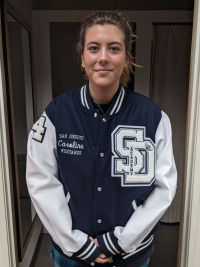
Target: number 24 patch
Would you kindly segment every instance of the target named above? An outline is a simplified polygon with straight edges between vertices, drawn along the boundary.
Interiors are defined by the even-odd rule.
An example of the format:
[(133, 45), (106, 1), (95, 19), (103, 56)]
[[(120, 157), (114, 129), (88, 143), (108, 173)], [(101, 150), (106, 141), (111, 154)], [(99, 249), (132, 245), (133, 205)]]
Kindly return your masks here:
[(46, 117), (42, 116), (41, 116), (39, 120), (34, 124), (32, 129), (34, 133), (33, 134), (32, 138), (37, 141), (42, 143), (45, 135), (46, 129), (47, 128), (43, 125), (45, 125)]

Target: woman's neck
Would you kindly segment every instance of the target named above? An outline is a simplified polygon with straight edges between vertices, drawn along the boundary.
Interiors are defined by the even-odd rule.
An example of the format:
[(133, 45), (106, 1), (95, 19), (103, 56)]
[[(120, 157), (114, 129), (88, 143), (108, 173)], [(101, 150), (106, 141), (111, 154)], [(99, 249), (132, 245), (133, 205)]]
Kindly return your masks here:
[(89, 82), (89, 86), (90, 94), (93, 99), (96, 103), (102, 104), (106, 104), (110, 102), (111, 102), (112, 99), (117, 91), (119, 87), (119, 84), (116, 84), (115, 86), (107, 88), (108, 87), (96, 87), (92, 85)]

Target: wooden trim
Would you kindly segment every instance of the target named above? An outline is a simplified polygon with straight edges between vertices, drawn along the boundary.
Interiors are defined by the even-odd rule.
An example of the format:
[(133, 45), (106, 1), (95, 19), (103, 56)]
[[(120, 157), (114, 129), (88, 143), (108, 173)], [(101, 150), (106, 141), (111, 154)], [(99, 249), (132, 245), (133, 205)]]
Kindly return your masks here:
[[(17, 11), (17, 10), (12, 7), (12, 5), (7, 1), (4, 9), (5, 37), (4, 43), (5, 42), (5, 52), (7, 63), (6, 61), (7, 75), (7, 84), (8, 92), (7, 97), (9, 97), (9, 105), (10, 113), (9, 136), (10, 142), (8, 143), (12, 145), (9, 148), (12, 159), (12, 177), (13, 177), (12, 188), (14, 188), (15, 186), (16, 192), (12, 191), (13, 200), (14, 199), (18, 201), (12, 206), (16, 206), (12, 210), (15, 211), (15, 216), (16, 222), (15, 220), (16, 237), (16, 245), (16, 249), (18, 246), (18, 251), (19, 261), (23, 261), (22, 260), (24, 256), (33, 232), (37, 222), (37, 214), (32, 224), (30, 231), (24, 244), (23, 239), (22, 231), (21, 212), (20, 197), (19, 180), (18, 165), (17, 160), (16, 145), (15, 130), (14, 109), (13, 100), (12, 87), (11, 70), (10, 55), (9, 44), (8, 31), (7, 16), (7, 12), (11, 14), (29, 33), (29, 37), (30, 53), (31, 51), (31, 27), (25, 21)], [(31, 61), (31, 73), (33, 68)], [(33, 77), (32, 79), (32, 91), (33, 89)], [(21, 242), (20, 243), (20, 247), (17, 243)], [(16, 184), (13, 184), (14, 180)], [(33, 96), (34, 99), (34, 93)]]
[(32, 235), (37, 223), (39, 222), (39, 217), (37, 216), (35, 216), (34, 221), (33, 221), (31, 229), (29, 233), (25, 242), (23, 250), (23, 254), (22, 259), (24, 256), (26, 251), (32, 236)]
[(180, 26), (184, 25), (188, 25), (192, 26), (194, 24), (191, 22), (153, 22), (152, 26), (153, 25), (180, 25)]
[(188, 95), (187, 112), (186, 122), (185, 137), (185, 142), (184, 161), (184, 166), (182, 182), (183, 187), (182, 185), (181, 201), (180, 218), (179, 237), (178, 245), (177, 260), (177, 266), (180, 266), (181, 254), (181, 249), (183, 233), (183, 218), (184, 216), (183, 211), (184, 207), (185, 191), (185, 185), (184, 187), (186, 180), (185, 182), (186, 176), (186, 165), (187, 141), (189, 137), (188, 135), (189, 119), (190, 104), (191, 92), (190, 88), (191, 78), (192, 59), (193, 47), (194, 32), (194, 28), (193, 26), (192, 35), (191, 51), (190, 62), (190, 67), (189, 82), (188, 87), (189, 85)]
[(27, 22), (21, 15), (17, 10), (16, 8), (12, 6), (8, 0), (6, 0), (5, 3), (5, 7), (8, 13), (12, 16), (22, 25), (30, 32), (31, 32), (31, 27)]
[(21, 225), (21, 213), (20, 196), (19, 183), (18, 168), (17, 159), (15, 131), (14, 109), (13, 97), (12, 90), (11, 67), (10, 59), (9, 40), (8, 35), (7, 12), (5, 8), (5, 14), (4, 12), (5, 18), (5, 38), (6, 46), (7, 62), (8, 76), (8, 80), (7, 80), (9, 92), (8, 91), (9, 96), (10, 106), (10, 111), (11, 115), (10, 118), (11, 122), (10, 129), (10, 137), (12, 145), (10, 148), (12, 152), (11, 152), (13, 157), (12, 168), (14, 173), (13, 174), (13, 181), (16, 181), (16, 184), (14, 185), (16, 189), (16, 193), (17, 203), (14, 204), (17, 206), (17, 210), (15, 210), (16, 218), (17, 221), (16, 224), (19, 231), (20, 247), (20, 254), (22, 254), (21, 249), (22, 247), (23, 249), (23, 244), (22, 229), (17, 224)]
[[(15, 215), (14, 217), (15, 212), (14, 197), (13, 186), (12, 171), (11, 156), (10, 145), (9, 147), (10, 141), (9, 127), (8, 116), (8, 104), (7, 106), (8, 101), (7, 90), (8, 84), (6, 83), (7, 75), (8, 75), (7, 70), (4, 69), (4, 84), (5, 82), (4, 89), (4, 96), (5, 114), (5, 119), (7, 135), (7, 149), (8, 157), (9, 171), (9, 175), (10, 189), (11, 193), (10, 197), (12, 204), (12, 215), (14, 219), (13, 221), (14, 233), (14, 234), (15, 254), (18, 255), (17, 246), (17, 241), (16, 224)], [(6, 65), (4, 55), (6, 58), (5, 53), (6, 52), (2, 51), (2, 60), (3, 58), (2, 64)], [(2, 5), (1, 16), (4, 16), (5, 12), (5, 8), (2, 3)], [(16, 265), (18, 265), (18, 259), (17, 255), (15, 259), (16, 261)], [(2, 39), (2, 47), (5, 51), (5, 47), (3, 48), (3, 45), (5, 45), (5, 41), (4, 43)], [(5, 27), (3, 26), (1, 24), (1, 30), (4, 30), (3, 29), (2, 27), (4, 27), (4, 28), (5, 31)], [(0, 33), (1, 38), (3, 35), (2, 31)], [(5, 24), (5, 19), (4, 22)]]
[[(3, 143), (2, 143), (0, 156), (1, 168), (1, 176), (3, 184), (4, 190), (2, 197), (4, 200), (5, 206), (0, 208), (2, 209), (1, 215), (5, 209), (6, 218), (4, 217), (6, 226), (7, 225), (5, 233), (2, 233), (1, 236), (5, 234), (7, 235), (7, 242), (4, 240), (3, 246), (8, 252), (7, 264), (6, 265), (3, 259), (4, 266), (14, 267), (18, 265), (17, 249), (15, 220), (14, 219), (14, 206), (13, 191), (11, 169), (11, 158), (9, 146), (8, 144), (10, 143), (9, 138), (8, 116), (7, 111), (7, 100), (6, 83), (5, 78), (6, 76), (4, 66), (5, 61), (4, 60), (3, 44), (2, 35), (2, 13), (4, 13), (4, 9), (3, 4), (0, 8), (0, 59), (1, 79), (0, 83), (1, 90), (0, 90), (3, 113), (1, 110), (0, 115), (1, 126), (0, 129), (0, 137)], [(0, 231), (3, 231), (2, 227)], [(4, 256), (5, 259), (5, 253)]]
[[(181, 248), (183, 229), (183, 212), (184, 204), (183, 206), (185, 195), (185, 187), (184, 189), (185, 181), (185, 175), (186, 157), (187, 140), (188, 138), (188, 130), (189, 112), (189, 102), (191, 91), (189, 86), (188, 94), (187, 113), (186, 121), (185, 138), (185, 142), (184, 159), (184, 165), (183, 163), (184, 168), (183, 172), (182, 183), (183, 187), (182, 185), (181, 200), (180, 217), (180, 224), (179, 231), (178, 244), (177, 261), (177, 266), (180, 266)], [(189, 79), (189, 83), (190, 83), (191, 75), (190, 75)], [(191, 61), (190, 63), (190, 69), (191, 67)], [(192, 45), (191, 46), (192, 48)]]
[(35, 84), (34, 82), (35, 78), (34, 63), (34, 54), (32, 42), (32, 31), (29, 32), (30, 50), (30, 55), (31, 67), (32, 83), (32, 89), (33, 103), (33, 107), (34, 123), (36, 120), (35, 104), (36, 98)]
[(39, 239), (42, 228), (42, 224), (38, 217), (37, 216), (37, 221), (35, 225), (33, 233), (30, 240), (25, 254), (22, 262), (19, 263), (19, 267), (26, 267), (31, 266), (31, 262), (34, 254), (37, 243)]

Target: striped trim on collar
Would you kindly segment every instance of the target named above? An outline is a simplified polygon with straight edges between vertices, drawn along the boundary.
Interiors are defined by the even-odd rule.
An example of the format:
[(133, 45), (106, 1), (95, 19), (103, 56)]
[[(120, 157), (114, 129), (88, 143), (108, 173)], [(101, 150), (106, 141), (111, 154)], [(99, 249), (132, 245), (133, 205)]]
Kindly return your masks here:
[(121, 107), (121, 105), (122, 105), (125, 93), (125, 91), (123, 87), (121, 87), (121, 90), (119, 95), (112, 110), (111, 109), (110, 115), (117, 113)]
[(81, 89), (81, 101), (83, 106), (88, 108), (89, 109), (90, 109), (87, 101), (86, 92), (86, 85), (84, 85)]
[[(118, 93), (117, 94), (115, 98), (115, 95), (112, 101), (110, 107), (111, 107), (111, 111), (109, 107), (108, 114), (108, 115), (112, 115), (118, 113), (123, 103), (125, 96), (125, 89), (121, 86)], [(80, 96), (82, 105), (88, 109), (92, 109), (94, 107), (91, 105), (91, 101), (90, 96), (88, 91), (87, 93), (87, 89), (89, 92), (89, 89), (87, 85), (84, 85), (80, 90)]]

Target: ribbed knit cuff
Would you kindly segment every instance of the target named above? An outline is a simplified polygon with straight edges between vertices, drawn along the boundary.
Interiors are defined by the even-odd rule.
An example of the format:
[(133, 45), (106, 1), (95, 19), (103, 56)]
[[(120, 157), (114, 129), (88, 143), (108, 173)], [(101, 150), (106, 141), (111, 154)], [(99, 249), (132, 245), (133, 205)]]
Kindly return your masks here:
[(118, 245), (118, 239), (115, 237), (114, 232), (115, 231), (112, 231), (97, 237), (97, 240), (101, 251), (107, 256), (114, 255), (122, 253), (126, 252)]
[(72, 255), (75, 256), (86, 262), (91, 264), (100, 254), (101, 252), (99, 248), (90, 240), (88, 239), (87, 241), (81, 249), (77, 252)]

